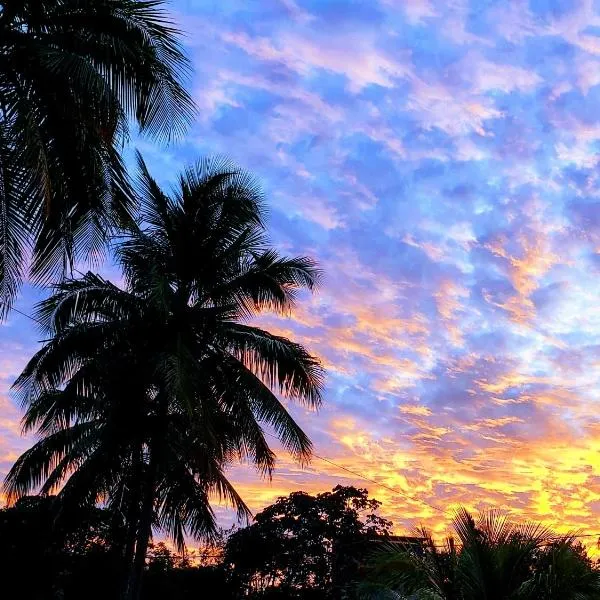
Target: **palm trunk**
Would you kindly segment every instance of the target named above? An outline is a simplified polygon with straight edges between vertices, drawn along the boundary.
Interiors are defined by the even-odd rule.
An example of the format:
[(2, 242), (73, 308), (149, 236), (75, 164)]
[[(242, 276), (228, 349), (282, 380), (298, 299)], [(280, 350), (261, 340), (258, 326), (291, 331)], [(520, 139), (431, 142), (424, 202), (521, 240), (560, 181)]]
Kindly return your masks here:
[(125, 597), (128, 600), (140, 600), (147, 551), (152, 531), (152, 524), (159, 463), (164, 441), (164, 427), (168, 410), (168, 404), (163, 396), (159, 401), (158, 409), (155, 419), (155, 425), (153, 433), (150, 439), (149, 451), (150, 455), (147, 474), (144, 484), (142, 503), (135, 544), (135, 553), (133, 559)]
[(152, 460), (150, 466), (148, 479), (146, 483), (143, 502), (135, 544), (135, 554), (133, 558), (127, 589), (126, 600), (139, 600), (141, 596), (141, 588), (145, 565), (146, 555), (151, 535), (152, 522), (154, 502), (154, 495), (156, 479), (156, 471), (155, 462), (157, 461)]
[(133, 471), (131, 487), (132, 492), (129, 504), (127, 508), (126, 525), (126, 535), (123, 556), (123, 563), (124, 567), (123, 578), (123, 591), (122, 596), (124, 600), (128, 599), (129, 582), (132, 575), (133, 564), (140, 517), (140, 510), (141, 492), (139, 483), (142, 479), (142, 473), (141, 469), (142, 463), (142, 451), (140, 446), (139, 452), (135, 452), (133, 463)]

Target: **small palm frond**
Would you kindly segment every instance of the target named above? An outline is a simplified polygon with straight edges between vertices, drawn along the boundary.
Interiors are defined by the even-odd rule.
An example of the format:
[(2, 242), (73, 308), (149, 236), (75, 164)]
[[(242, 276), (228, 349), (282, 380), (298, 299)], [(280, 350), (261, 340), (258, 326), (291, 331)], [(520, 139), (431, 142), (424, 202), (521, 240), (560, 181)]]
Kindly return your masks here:
[(79, 279), (68, 279), (54, 286), (54, 293), (47, 299), (39, 303), (36, 308), (36, 317), (38, 322), (42, 323), (46, 332), (55, 334), (62, 333), (67, 327), (80, 323), (93, 323), (97, 321), (116, 320), (128, 320), (140, 310), (140, 300), (98, 275), (88, 272)]
[(243, 261), (239, 273), (226, 282), (210, 290), (210, 299), (218, 305), (224, 302), (239, 304), (241, 314), (250, 315), (269, 310), (282, 314), (287, 313), (294, 308), (298, 292), (303, 289), (314, 290), (319, 284), (321, 273), (312, 259), (305, 257), (281, 258), (275, 250), (266, 250)]
[(43, 438), (18, 458), (10, 470), (6, 477), (3, 488), (10, 502), (30, 493), (47, 482), (56, 468), (62, 469), (62, 461), (66, 457), (76, 463), (81, 460), (83, 450), (86, 446), (85, 441), (95, 439), (97, 423), (82, 423), (57, 432)]
[(28, 171), (24, 167), (23, 159), (18, 152), (11, 148), (10, 134), (0, 121), (0, 322), (6, 317), (9, 309), (17, 294), (20, 282), (24, 275), (26, 258), (30, 245), (28, 234), (30, 230), (29, 198), (35, 193), (35, 182)]

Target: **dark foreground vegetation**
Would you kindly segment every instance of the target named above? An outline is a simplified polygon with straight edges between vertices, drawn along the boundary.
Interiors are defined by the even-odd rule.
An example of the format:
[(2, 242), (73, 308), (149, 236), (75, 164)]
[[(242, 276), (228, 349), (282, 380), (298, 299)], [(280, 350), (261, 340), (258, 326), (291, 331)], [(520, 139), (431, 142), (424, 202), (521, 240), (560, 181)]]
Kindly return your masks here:
[[(390, 522), (376, 515), (380, 503), (368, 497), (367, 490), (338, 486), (331, 492), (313, 495), (298, 491), (280, 499), (257, 514), (250, 526), (218, 533), (212, 543), (182, 557), (161, 541), (150, 545), (142, 596), (145, 600), (215, 598), (225, 599), (372, 600), (387, 598), (421, 600), (590, 600), (600, 598), (600, 573), (575, 538), (555, 536), (541, 525), (513, 523), (499, 513), (489, 512), (476, 519), (463, 510), (454, 519), (455, 536), (445, 541), (433, 539), (427, 530), (416, 531), (412, 537), (392, 536)], [(0, 561), (5, 589), (19, 589), (22, 599), (117, 599), (123, 578), (127, 573), (121, 557), (126, 531), (122, 517), (109, 510), (96, 508), (63, 515), (55, 497), (24, 497), (13, 507), (0, 511)]]

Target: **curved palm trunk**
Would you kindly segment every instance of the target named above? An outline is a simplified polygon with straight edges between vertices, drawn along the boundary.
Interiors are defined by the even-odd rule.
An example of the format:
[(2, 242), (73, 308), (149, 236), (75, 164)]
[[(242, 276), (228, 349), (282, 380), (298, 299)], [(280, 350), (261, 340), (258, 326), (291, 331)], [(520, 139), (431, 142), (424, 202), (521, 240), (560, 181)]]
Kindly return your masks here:
[(135, 544), (135, 553), (132, 560), (126, 595), (125, 596), (126, 600), (138, 600), (141, 596), (141, 587), (145, 565), (146, 555), (151, 535), (156, 477), (156, 460), (152, 459), (144, 492), (144, 495)]
[(148, 546), (151, 537), (158, 469), (162, 447), (164, 443), (165, 425), (168, 409), (168, 401), (164, 395), (158, 399), (158, 410), (155, 417), (156, 421), (149, 449), (150, 457), (146, 479), (144, 485), (141, 510), (138, 523), (135, 545), (135, 552), (132, 563), (125, 596), (125, 600), (139, 600), (141, 596), (142, 583)]
[(123, 563), (122, 596), (126, 600), (131, 576), (136, 544), (140, 516), (141, 489), (138, 484), (142, 477), (141, 467), (142, 465), (142, 451), (140, 446), (139, 452), (135, 452), (134, 459), (132, 493), (127, 511), (126, 520), (126, 535), (123, 556)]

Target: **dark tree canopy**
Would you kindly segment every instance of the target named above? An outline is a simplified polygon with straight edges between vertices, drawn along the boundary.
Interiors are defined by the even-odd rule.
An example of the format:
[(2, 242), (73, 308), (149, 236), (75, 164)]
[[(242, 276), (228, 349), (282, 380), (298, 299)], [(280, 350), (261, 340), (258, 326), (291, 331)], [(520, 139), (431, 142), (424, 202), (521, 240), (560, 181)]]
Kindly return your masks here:
[[(27, 600), (113, 600), (119, 597), (124, 571), (120, 549), (124, 541), (124, 525), (109, 510), (98, 508), (80, 510), (76, 513), (62, 514), (55, 497), (28, 496), (21, 499), (12, 507), (0, 510), (0, 569), (2, 597), (9, 596), (8, 591), (18, 591), (18, 597)], [(210, 566), (198, 566), (176, 554), (164, 542), (158, 542), (148, 551), (147, 578), (143, 600), (194, 600), (211, 590), (218, 590), (220, 599), (229, 600), (234, 597), (228, 587), (225, 570), (218, 561)]]
[[(558, 537), (542, 527), (509, 522), (493, 512), (478, 521), (463, 511), (455, 521), (457, 536), (444, 544), (422, 529), (417, 537), (388, 536), (390, 523), (373, 514), (380, 503), (368, 498), (366, 491), (350, 487), (337, 487), (332, 492), (313, 496), (299, 491), (279, 500), (257, 515), (256, 523), (234, 532), (222, 530), (214, 543), (190, 554), (177, 554), (166, 542), (153, 543), (148, 552), (141, 600), (197, 600), (202, 597), (223, 600), (311, 600), (569, 600), (599, 600), (600, 580), (598, 566), (590, 560), (584, 547), (572, 536)], [(55, 497), (24, 497), (11, 508), (0, 510), (0, 569), (3, 591), (16, 590), (24, 600), (104, 600), (117, 598), (124, 567), (120, 550), (125, 534), (121, 516), (103, 508), (83, 509), (76, 513), (62, 514)]]
[(94, 600), (113, 598), (118, 595), (119, 577), (112, 574), (118, 574), (121, 567), (119, 548), (123, 541), (124, 531), (122, 524), (108, 511), (97, 508), (88, 508), (67, 514), (61, 513), (58, 509), (55, 497), (35, 497), (23, 497), (13, 507), (0, 510), (0, 569), (2, 573), (2, 586), (4, 590), (19, 590), (20, 597), (30, 600), (46, 600), (50, 598), (79, 599), (85, 589), (85, 597)]
[(338, 486), (332, 491), (313, 496), (304, 492), (296, 492), (281, 498), (256, 515), (254, 523), (230, 536), (226, 546), (225, 559), (242, 593), (254, 594), (258, 597), (297, 598), (340, 598), (343, 591), (353, 582), (373, 538), (387, 535), (392, 524), (376, 515), (380, 502), (369, 498), (366, 489)]

